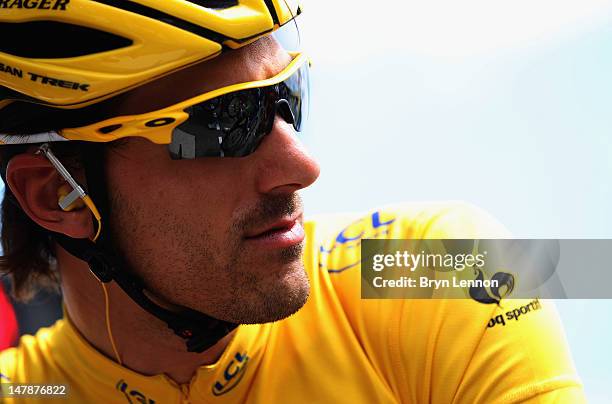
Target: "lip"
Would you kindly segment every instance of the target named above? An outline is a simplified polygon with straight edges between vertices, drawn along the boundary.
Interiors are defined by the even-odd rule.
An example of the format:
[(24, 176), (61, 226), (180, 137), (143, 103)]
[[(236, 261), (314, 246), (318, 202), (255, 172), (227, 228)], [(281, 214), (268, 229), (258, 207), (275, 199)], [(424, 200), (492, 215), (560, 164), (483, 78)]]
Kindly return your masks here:
[(305, 237), (305, 233), (302, 224), (302, 215), (292, 218), (284, 218), (262, 228), (250, 233), (244, 237), (247, 242), (256, 244), (260, 247), (265, 248), (286, 248), (297, 244), (303, 241)]

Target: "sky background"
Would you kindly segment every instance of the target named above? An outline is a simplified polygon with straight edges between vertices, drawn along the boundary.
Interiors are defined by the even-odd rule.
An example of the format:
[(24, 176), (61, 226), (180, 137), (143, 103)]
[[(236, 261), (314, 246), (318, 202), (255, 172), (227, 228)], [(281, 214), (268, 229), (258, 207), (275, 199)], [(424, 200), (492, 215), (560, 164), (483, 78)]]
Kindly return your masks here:
[[(305, 12), (300, 23), (303, 45), (313, 59), (312, 111), (305, 142), (323, 167), (319, 182), (304, 192), (307, 213), (359, 211), (399, 201), (468, 200), (490, 212), (520, 238), (612, 238), (612, 77), (612, 1), (585, 0), (441, 1), (388, 0), (384, 2), (303, 0)], [(612, 376), (612, 301), (557, 301), (576, 364), (591, 403), (609, 403)]]
[[(300, 24), (303, 45), (313, 59), (312, 115), (304, 141), (323, 167), (321, 177), (304, 195), (307, 213), (359, 211), (394, 202), (424, 200), (464, 200), (484, 208), (506, 225), (518, 238), (612, 238), (612, 2), (591, 0), (437, 1), (388, 0), (384, 2), (340, 1), (305, 1)], [(591, 403), (609, 403), (612, 374), (612, 301), (567, 300), (557, 301), (576, 364)]]

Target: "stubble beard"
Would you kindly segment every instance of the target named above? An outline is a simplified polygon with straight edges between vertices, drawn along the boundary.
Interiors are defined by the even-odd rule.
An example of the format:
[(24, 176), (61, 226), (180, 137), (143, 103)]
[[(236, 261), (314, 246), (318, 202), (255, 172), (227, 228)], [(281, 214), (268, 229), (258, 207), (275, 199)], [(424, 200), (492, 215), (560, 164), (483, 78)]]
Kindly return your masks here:
[[(263, 276), (256, 275), (250, 272), (237, 270), (229, 270), (232, 275), (232, 284), (239, 285), (236, 290), (247, 290), (242, 299), (230, 300), (230, 304), (221, 304), (217, 307), (227, 308), (217, 315), (228, 321), (243, 324), (250, 324), (263, 323), (281, 320), (294, 314), (306, 303), (310, 290), (310, 284), (302, 260), (303, 242), (276, 252), (274, 262), (283, 266), (283, 270), (276, 270)], [(239, 264), (234, 268), (240, 268)]]
[[(149, 293), (173, 305), (187, 307), (221, 320), (241, 324), (265, 323), (281, 320), (297, 312), (307, 301), (311, 289), (302, 261), (303, 243), (271, 252), (265, 257), (253, 257), (245, 253), (241, 239), (236, 237), (228, 249), (228, 243), (219, 242), (206, 230), (208, 226), (203, 222), (196, 238), (177, 225), (176, 216), (166, 214), (158, 219), (158, 229), (152, 230), (142, 219), (143, 209), (129, 204), (118, 193), (111, 200), (111, 210), (116, 223), (111, 223), (110, 230), (113, 243), (125, 270), (137, 275), (143, 280)], [(229, 234), (241, 234), (247, 223), (253, 222), (252, 215), (264, 220), (276, 213), (293, 210), (301, 204), (296, 194), (291, 197), (268, 199), (232, 227)], [(164, 252), (138, 248), (138, 236), (148, 229), (151, 237), (173, 235), (170, 245)], [(251, 270), (251, 266), (269, 266), (272, 270)], [(180, 259), (168, 260), (173, 254), (173, 250)], [(171, 261), (176, 265), (168, 271)]]

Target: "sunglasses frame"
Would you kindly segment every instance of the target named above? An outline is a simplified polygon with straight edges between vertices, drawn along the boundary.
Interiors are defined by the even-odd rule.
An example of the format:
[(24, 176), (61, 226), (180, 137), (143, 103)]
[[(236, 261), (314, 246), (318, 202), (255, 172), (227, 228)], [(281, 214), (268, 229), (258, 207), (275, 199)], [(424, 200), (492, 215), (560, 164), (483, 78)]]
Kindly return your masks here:
[(108, 142), (126, 137), (143, 137), (157, 144), (171, 144), (173, 130), (189, 118), (189, 114), (184, 111), (190, 107), (223, 95), (242, 90), (271, 86), (278, 84), (286, 80), (301, 68), (306, 63), (311, 64), (308, 58), (304, 53), (290, 52), (293, 59), (286, 68), (273, 77), (267, 79), (241, 83), (231, 85), (207, 92), (162, 109), (142, 114), (119, 116), (78, 128), (70, 128), (59, 131), (59, 135), (68, 140), (81, 140), (99, 142)]

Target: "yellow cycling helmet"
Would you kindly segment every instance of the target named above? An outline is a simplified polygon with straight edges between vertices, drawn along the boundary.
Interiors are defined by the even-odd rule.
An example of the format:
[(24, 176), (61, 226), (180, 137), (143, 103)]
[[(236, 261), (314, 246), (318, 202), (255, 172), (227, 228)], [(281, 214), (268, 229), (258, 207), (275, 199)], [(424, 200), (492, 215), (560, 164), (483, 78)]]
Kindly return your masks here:
[(300, 7), (292, 0), (10, 0), (0, 0), (0, 109), (15, 101), (24, 101), (56, 108), (75, 109), (91, 105), (172, 72), (190, 65), (216, 56), (225, 49), (239, 48), (273, 31), (300, 14)]

